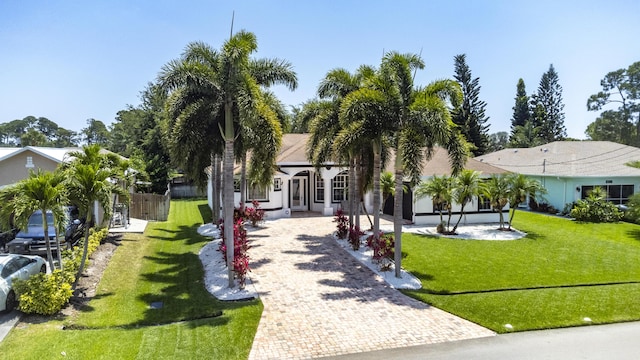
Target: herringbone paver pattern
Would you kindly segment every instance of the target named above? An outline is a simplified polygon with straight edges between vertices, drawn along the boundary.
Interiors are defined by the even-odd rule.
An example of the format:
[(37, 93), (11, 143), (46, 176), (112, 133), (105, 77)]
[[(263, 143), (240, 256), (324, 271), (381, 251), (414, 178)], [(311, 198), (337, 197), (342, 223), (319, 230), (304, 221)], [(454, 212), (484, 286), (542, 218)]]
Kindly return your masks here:
[(472, 323), (408, 297), (387, 285), (380, 277), (358, 262), (336, 244), (330, 235), (335, 226), (330, 216), (282, 219), (268, 223), (264, 228), (250, 233), (253, 247), (250, 251), (253, 261), (251, 277), (264, 304), (264, 309), (250, 355), (251, 360), (274, 359), (304, 359), (481, 337), (495, 335), (491, 331)]

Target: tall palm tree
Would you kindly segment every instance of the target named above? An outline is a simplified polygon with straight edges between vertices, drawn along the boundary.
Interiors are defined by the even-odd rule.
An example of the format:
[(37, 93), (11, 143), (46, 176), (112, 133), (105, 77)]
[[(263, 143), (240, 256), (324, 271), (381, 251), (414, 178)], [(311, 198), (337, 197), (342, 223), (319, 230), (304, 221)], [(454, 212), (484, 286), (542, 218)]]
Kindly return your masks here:
[[(450, 214), (451, 208), (451, 204), (453, 201), (453, 178), (446, 175), (439, 176), (435, 175), (428, 180), (420, 182), (417, 187), (414, 193), (418, 200), (427, 196), (431, 197), (434, 207), (439, 210), (440, 222), (444, 228), (443, 211), (446, 208)], [(446, 229), (446, 231), (449, 231), (448, 223)]]
[(511, 213), (508, 224), (509, 231), (516, 211), (520, 204), (524, 203), (529, 197), (535, 198), (539, 194), (546, 194), (547, 190), (542, 186), (540, 182), (534, 179), (530, 179), (523, 175), (514, 173), (509, 176), (508, 179), (510, 188), (508, 200)]
[[(190, 43), (182, 57), (165, 65), (159, 75), (160, 86), (167, 91), (174, 92), (171, 96), (173, 102), (175, 125), (179, 127), (184, 140), (197, 140), (181, 153), (176, 154), (183, 160), (196, 159), (200, 161), (193, 161), (192, 171), (196, 173), (201, 172), (208, 160), (210, 164), (212, 154), (223, 154), (222, 165), (224, 236), (227, 243), (227, 264), (233, 264), (233, 215), (234, 205), (233, 172), (235, 153), (237, 149), (235, 143), (237, 133), (245, 129), (255, 129), (259, 127), (262, 119), (259, 109), (265, 106), (261, 88), (279, 84), (285, 85), (292, 90), (297, 87), (297, 77), (289, 63), (279, 59), (254, 59), (250, 57), (257, 49), (257, 41), (254, 34), (243, 30), (231, 36), (223, 45), (220, 51), (216, 51), (206, 44), (199, 42)], [(251, 160), (256, 162), (256, 166), (250, 166), (255, 176), (255, 183), (270, 181), (275, 171), (274, 166), (258, 166), (257, 161), (265, 159), (255, 155)], [(184, 127), (183, 122), (199, 122), (203, 124), (197, 128), (205, 130), (194, 135), (194, 128)], [(233, 267), (229, 266), (229, 287), (235, 287)], [(271, 133), (272, 144), (279, 144), (278, 134)], [(262, 155), (275, 160), (277, 153), (266, 152)], [(205, 146), (198, 147), (198, 143)]]
[(484, 189), (485, 185), (483, 181), (480, 177), (481, 172), (465, 169), (455, 177), (454, 192), (454, 198), (455, 202), (461, 205), (460, 215), (452, 230), (453, 233), (455, 233), (464, 214), (465, 206), (471, 202), (480, 195), (484, 193)]
[(65, 218), (65, 207), (67, 200), (67, 193), (64, 183), (64, 177), (61, 173), (45, 172), (39, 170), (36, 172), (30, 172), (29, 177), (19, 182), (15, 185), (5, 191), (9, 194), (0, 197), (10, 201), (4, 205), (13, 212), (15, 225), (19, 228), (25, 228), (30, 217), (35, 210), (40, 210), (41, 212), (47, 258), (51, 270), (55, 269), (54, 265), (51, 247), (49, 229), (49, 225), (47, 213), (50, 211), (53, 216), (54, 227), (56, 230), (55, 239), (58, 261), (62, 269), (61, 253), (61, 249), (58, 237), (64, 233), (63, 219)]
[(487, 183), (486, 191), (484, 195), (490, 201), (493, 211), (499, 212), (499, 223), (500, 221), (499, 229), (505, 229), (504, 224), (503, 208), (509, 203), (510, 191), (510, 186), (508, 177), (505, 175), (493, 175)]
[[(461, 101), (461, 92), (458, 84), (450, 80), (437, 81), (424, 88), (416, 88), (413, 83), (415, 71), (424, 67), (424, 63), (418, 55), (389, 52), (384, 56), (379, 70), (367, 88), (355, 93), (343, 112), (349, 120), (361, 117), (371, 117), (367, 122), (368, 131), (373, 132), (370, 137), (374, 147), (374, 155), (381, 153), (383, 141), (386, 139), (395, 151), (395, 175), (394, 224), (395, 250), (394, 249), (395, 277), (401, 277), (401, 249), (403, 188), (405, 179), (405, 171), (414, 184), (418, 182), (422, 163), (431, 156), (434, 147), (438, 144), (447, 147), (455, 174), (462, 169), (468, 153), (467, 146), (451, 120), (450, 106), (457, 106)], [(375, 172), (378, 165), (374, 159), (374, 208), (379, 207), (379, 171)]]
[[(356, 186), (357, 181), (356, 164), (361, 163), (356, 158), (362, 147), (344, 147), (335, 141), (337, 135), (342, 129), (344, 125), (340, 120), (339, 114), (341, 104), (348, 94), (360, 88), (365, 77), (372, 72), (368, 66), (362, 66), (353, 74), (342, 68), (336, 68), (329, 71), (322, 80), (318, 88), (318, 95), (321, 100), (310, 102), (303, 108), (301, 115), (305, 118), (310, 117), (309, 124), (310, 137), (307, 146), (307, 157), (314, 166), (319, 170), (324, 163), (331, 161), (338, 163), (349, 163), (348, 179), (349, 219), (350, 227), (354, 226), (354, 213), (356, 202), (359, 208), (359, 192)], [(356, 226), (359, 226), (359, 216), (356, 216)]]

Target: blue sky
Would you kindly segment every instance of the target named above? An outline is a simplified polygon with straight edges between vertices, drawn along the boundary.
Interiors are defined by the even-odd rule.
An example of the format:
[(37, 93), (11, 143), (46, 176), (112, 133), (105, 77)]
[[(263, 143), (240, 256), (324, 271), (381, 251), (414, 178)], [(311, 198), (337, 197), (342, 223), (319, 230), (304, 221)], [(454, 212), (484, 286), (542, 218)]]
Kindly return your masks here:
[(480, 98), (486, 102), (491, 132), (509, 131), (517, 80), (523, 77), (529, 95), (536, 90), (541, 76), (553, 63), (562, 86), (568, 136), (585, 139), (584, 130), (598, 115), (585, 109), (587, 98), (600, 90), (599, 82), (606, 73), (640, 61), (640, 20), (640, 2), (632, 0), (586, 1), (316, 1), (125, 1), (23, 1), (1, 0), (0, 5), (0, 123), (31, 115), (47, 117), (65, 128), (77, 131), (86, 126), (86, 120), (91, 117), (111, 125), (118, 111), (140, 103), (139, 94), (148, 82), (153, 81), (163, 64), (179, 56), (190, 41), (205, 41), (217, 49), (228, 38), (232, 14), (235, 10), (235, 30), (244, 29), (256, 33), (259, 47), (256, 57), (277, 57), (291, 61), (298, 75), (299, 87), (295, 92), (275, 87), (276, 94), (286, 105), (297, 105), (315, 96), (318, 83), (328, 70), (339, 66), (352, 71), (362, 64), (378, 65), (384, 51), (421, 53), (427, 67), (417, 73), (416, 83), (424, 85), (434, 80), (453, 77), (453, 56), (465, 52), (473, 77), (480, 77)]

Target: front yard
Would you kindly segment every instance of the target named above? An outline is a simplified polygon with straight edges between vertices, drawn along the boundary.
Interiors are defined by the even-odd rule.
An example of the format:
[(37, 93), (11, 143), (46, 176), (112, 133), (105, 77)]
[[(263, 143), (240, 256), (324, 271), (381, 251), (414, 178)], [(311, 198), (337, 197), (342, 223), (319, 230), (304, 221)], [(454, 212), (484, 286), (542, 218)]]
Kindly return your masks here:
[(529, 234), (524, 239), (512, 241), (477, 241), (437, 238), (412, 234), (403, 234), (403, 252), (408, 254), (402, 265), (421, 280), (424, 289), (404, 293), (499, 332), (513, 331), (504, 326), (509, 323), (514, 331), (640, 320), (640, 226), (631, 224), (581, 224), (565, 219), (520, 211), (515, 218), (514, 227)]
[[(247, 359), (262, 311), (262, 304), (258, 301), (230, 303), (219, 302), (204, 289), (202, 267), (197, 253), (207, 240), (196, 233), (196, 225), (204, 222), (198, 206), (205, 201), (172, 201), (170, 217), (167, 222), (150, 223), (144, 235), (126, 235), (114, 255), (99, 284), (96, 295), (87, 308), (75, 316), (39, 322), (37, 317), (27, 317), (0, 344), (2, 359), (47, 359), (64, 356), (69, 359), (84, 359), (185, 358)], [(163, 305), (158, 309), (151, 309), (151, 303)]]

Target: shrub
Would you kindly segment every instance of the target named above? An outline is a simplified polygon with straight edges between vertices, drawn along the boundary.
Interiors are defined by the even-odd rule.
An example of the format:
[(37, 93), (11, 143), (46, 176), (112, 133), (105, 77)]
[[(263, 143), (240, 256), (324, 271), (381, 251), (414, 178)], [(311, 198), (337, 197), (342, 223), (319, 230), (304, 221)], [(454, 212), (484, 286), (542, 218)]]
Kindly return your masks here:
[(378, 236), (370, 235), (367, 239), (367, 245), (373, 252), (372, 258), (374, 262), (379, 263), (381, 271), (389, 271), (391, 267), (392, 261), (394, 254), (394, 239), (392, 234), (379, 233)]
[(72, 295), (72, 288), (73, 276), (70, 279), (66, 271), (55, 270), (50, 274), (39, 273), (26, 280), (16, 280), (13, 285), (19, 297), (19, 309), (26, 313), (34, 313), (44, 315), (52, 315), (58, 312), (68, 302)]
[(333, 221), (337, 223), (337, 237), (340, 239), (345, 239), (345, 238), (348, 234), (348, 219), (345, 215), (343, 210), (339, 208), (336, 212), (336, 216), (334, 220)]
[[(243, 221), (240, 219), (234, 223), (234, 251), (233, 268), (235, 276), (238, 279), (239, 287), (244, 289), (246, 281), (246, 274), (250, 271), (248, 251), (251, 247), (248, 243), (247, 233), (243, 225)], [(222, 236), (222, 240), (217, 251), (221, 252), (226, 265), (228, 266), (226, 255), (227, 248), (225, 243), (224, 236), (223, 226), (221, 226)]]
[(360, 246), (360, 237), (365, 234), (364, 233), (358, 226), (356, 226), (349, 229), (349, 238), (348, 240), (353, 250), (359, 250)]
[(252, 226), (256, 226), (259, 223), (263, 223), (265, 216), (265, 210), (260, 208), (260, 203), (256, 200), (252, 200), (252, 207), (245, 207), (244, 219), (251, 222)]
[(595, 188), (587, 197), (586, 199), (577, 201), (575, 206), (571, 211), (569, 215), (579, 221), (600, 223), (603, 222), (619, 222), (622, 218), (623, 214), (613, 203), (606, 201), (604, 191), (600, 188)]

